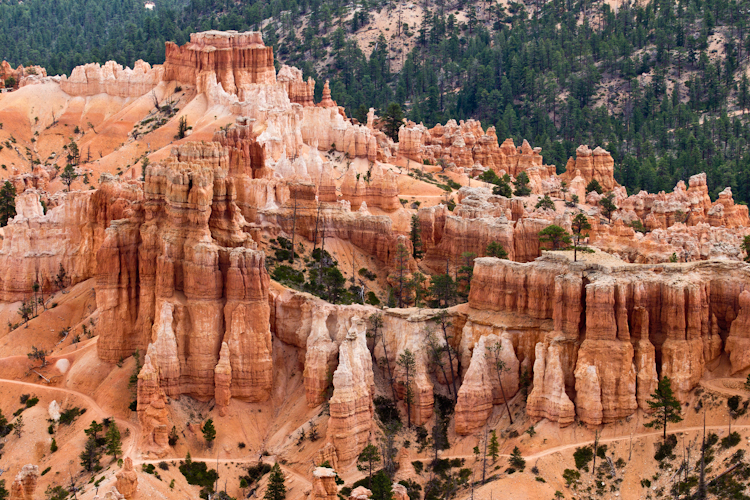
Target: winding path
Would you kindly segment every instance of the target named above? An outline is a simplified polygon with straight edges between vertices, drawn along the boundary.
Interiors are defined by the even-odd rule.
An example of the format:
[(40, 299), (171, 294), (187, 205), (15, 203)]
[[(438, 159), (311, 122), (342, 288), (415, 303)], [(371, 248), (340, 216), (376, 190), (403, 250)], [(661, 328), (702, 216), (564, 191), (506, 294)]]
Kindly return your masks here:
[[(0, 385), (5, 384), (18, 385), (32, 388), (36, 391), (44, 391), (61, 393), (71, 395), (81, 399), (98, 414), (99, 417), (104, 418), (111, 417), (111, 415), (99, 406), (95, 400), (86, 394), (67, 388), (50, 386), (29, 382), (25, 382), (3, 378), (0, 378)], [(139, 436), (139, 426), (125, 419), (114, 417), (115, 421), (120, 425), (129, 429), (131, 441), (127, 449), (122, 456), (127, 456), (134, 457)]]

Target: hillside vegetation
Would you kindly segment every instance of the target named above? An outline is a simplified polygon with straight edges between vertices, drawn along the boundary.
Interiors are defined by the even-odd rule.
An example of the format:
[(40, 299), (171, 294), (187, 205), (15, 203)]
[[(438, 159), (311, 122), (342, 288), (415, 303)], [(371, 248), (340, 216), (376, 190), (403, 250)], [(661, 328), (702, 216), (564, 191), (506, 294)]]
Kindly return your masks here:
[(712, 198), (725, 186), (731, 186), (736, 200), (750, 201), (750, 129), (744, 112), (750, 105), (750, 87), (746, 73), (750, 39), (747, 35), (749, 2), (730, 0), (666, 0), (615, 6), (600, 2), (563, 0), (502, 4), (491, 2), (344, 2), (282, 0), (237, 3), (225, 0), (165, 0), (150, 12), (139, 1), (27, 0), (21, 4), (13, 0), (0, 4), (0, 45), (2, 56), (13, 63), (46, 65), (49, 73), (66, 73), (79, 63), (112, 59), (129, 66), (140, 57), (152, 63), (163, 63), (165, 39), (185, 44), (191, 32), (210, 29), (261, 29), (280, 61), (300, 67), (317, 81), (318, 99), (325, 79), (330, 79), (333, 98), (361, 121), (370, 106), (384, 112), (392, 101), (404, 106), (406, 117), (429, 126), (452, 119), (479, 118), (484, 126), (496, 125), (499, 138), (529, 139), (533, 146), (542, 146), (545, 162), (556, 165), (560, 172), (578, 144), (600, 145), (612, 152), (617, 166), (616, 177), (630, 192), (671, 190), (677, 181), (705, 170)]

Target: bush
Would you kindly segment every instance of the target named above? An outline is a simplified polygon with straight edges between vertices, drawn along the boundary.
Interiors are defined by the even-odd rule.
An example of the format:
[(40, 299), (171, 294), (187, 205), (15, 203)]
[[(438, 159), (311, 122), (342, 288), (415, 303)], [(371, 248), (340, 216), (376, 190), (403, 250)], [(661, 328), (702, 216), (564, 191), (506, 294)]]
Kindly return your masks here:
[[(275, 268), (272, 274), (272, 278), (277, 281), (282, 283), (285, 282), (289, 282), (300, 285), (305, 281), (304, 274), (300, 271), (296, 270), (289, 266), (285, 265), (280, 265)], [(290, 253), (284, 250), (279, 252), (285, 252), (288, 254)]]
[(421, 474), (423, 470), (423, 463), (420, 461), (414, 461), (413, 460), (412, 465), (414, 469), (417, 474)]
[(741, 440), (741, 436), (736, 432), (732, 432), (730, 435), (722, 439), (721, 440), (721, 448), (726, 449), (731, 448), (738, 445)]
[(358, 274), (362, 277), (366, 278), (368, 280), (372, 281), (376, 279), (377, 275), (371, 271), (365, 268), (360, 268), (358, 272)]
[(373, 401), (378, 419), (386, 426), (392, 423), (396, 423), (401, 424), (400, 416), (395, 403), (391, 400), (382, 396), (378, 396)]
[(675, 457), (673, 453), (672, 453), (677, 444), (677, 437), (674, 435), (669, 435), (666, 440), (659, 444), (656, 452), (654, 456), (655, 460), (660, 461), (667, 459), (673, 460)]
[(366, 303), (370, 305), (376, 306), (380, 305), (381, 302), (373, 291), (369, 291), (366, 295), (365, 303)]
[(31, 397), (33, 398), (29, 398), (25, 403), (25, 407), (27, 408), (30, 408), (34, 406), (39, 402), (39, 398), (37, 397)]
[(178, 467), (189, 484), (203, 487), (200, 494), (201, 498), (206, 498), (213, 490), (213, 486), (218, 477), (218, 473), (212, 469), (208, 469), (207, 464), (203, 462), (192, 462), (188, 457), (184, 463)]
[(577, 470), (583, 470), (588, 471), (587, 465), (593, 458), (593, 451), (590, 446), (586, 446), (575, 449), (577, 450), (574, 453), (574, 458)]
[(247, 467), (247, 474), (241, 477), (240, 479), (244, 479), (250, 487), (255, 483), (259, 481), (264, 475), (270, 472), (272, 467), (268, 464), (260, 462), (256, 465)]
[(61, 412), (59, 422), (60, 425), (69, 425), (73, 423), (77, 418), (85, 413), (85, 409), (81, 410), (81, 409), (77, 407), (69, 408)]
[(169, 464), (163, 461), (161, 462), (159, 462), (158, 466), (161, 470), (168, 471), (169, 469)]
[(573, 483), (577, 482), (580, 478), (580, 472), (577, 470), (569, 469), (565, 469), (563, 475), (563, 479), (565, 480), (568, 487)]

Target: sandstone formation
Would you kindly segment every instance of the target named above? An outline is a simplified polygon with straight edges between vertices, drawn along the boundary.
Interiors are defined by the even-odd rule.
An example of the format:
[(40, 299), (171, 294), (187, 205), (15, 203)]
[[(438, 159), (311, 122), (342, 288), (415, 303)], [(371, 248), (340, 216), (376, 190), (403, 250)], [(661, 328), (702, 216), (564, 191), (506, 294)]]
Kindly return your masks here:
[(5, 81), (12, 77), (15, 81), (15, 88), (20, 88), (26, 85), (28, 80), (32, 78), (43, 78), (48, 76), (45, 68), (38, 66), (31, 66), (25, 67), (20, 65), (15, 69), (6, 61), (4, 59), (0, 65), (0, 88), (5, 88)]
[(277, 81), (283, 85), (288, 95), (291, 102), (299, 104), (303, 106), (311, 106), (315, 105), (314, 100), (315, 80), (309, 77), (307, 81), (303, 81), (302, 71), (296, 68), (285, 65), (282, 66), (277, 75)]
[(137, 490), (137, 485), (138, 481), (137, 474), (133, 466), (132, 461), (128, 456), (124, 460), (122, 469), (116, 474), (116, 489), (124, 498), (129, 499), (133, 498)]
[(28, 464), (22, 467), (10, 485), (10, 500), (35, 500), (35, 491), (39, 475), (39, 468), (35, 465)]
[[(455, 409), (456, 433), (460, 435), (469, 435), (482, 428), (491, 414), (494, 404), (501, 404), (513, 397), (519, 388), (519, 362), (516, 357), (512, 343), (507, 333), (501, 338), (493, 334), (482, 336), (474, 347), (469, 366), (458, 394), (458, 401)], [(497, 361), (504, 363), (505, 370), (500, 373), (502, 385), (498, 377)]]
[(63, 91), (72, 96), (93, 96), (99, 94), (105, 94), (115, 97), (129, 98), (142, 96), (148, 93), (161, 82), (163, 75), (163, 68), (159, 66), (152, 67), (146, 62), (138, 59), (132, 68), (125, 68), (113, 61), (109, 61), (100, 66), (97, 62), (75, 67), (71, 73), (70, 77), (63, 75), (59, 85)]
[(0, 292), (3, 300), (10, 301), (26, 300), (31, 294), (33, 282), (38, 281), (42, 292), (49, 293), (57, 290), (54, 280), (62, 264), (72, 285), (96, 274), (97, 264), (96, 253), (104, 241), (106, 228), (111, 221), (131, 215), (135, 203), (142, 199), (142, 190), (134, 183), (117, 182), (110, 176), (104, 176), (100, 189), (93, 191), (76, 191), (68, 193), (58, 193), (48, 198), (46, 215), (41, 206), (42, 192), (30, 189), (18, 197), (16, 218), (2, 229), (3, 239), (0, 251)]
[(349, 497), (349, 500), (368, 500), (372, 497), (372, 492), (363, 486), (359, 486), (352, 491)]
[(561, 176), (562, 179), (570, 183), (577, 177), (582, 177), (587, 184), (593, 180), (597, 180), (605, 192), (611, 191), (618, 185), (614, 178), (614, 161), (609, 152), (600, 147), (596, 147), (593, 151), (586, 145), (582, 145), (577, 148), (575, 158), (569, 158), (566, 167), (566, 171)]
[[(227, 156), (217, 143), (206, 145), (189, 144), (175, 149), (167, 162), (149, 167), (146, 177), (146, 200), (133, 217), (112, 222), (98, 253), (97, 296), (102, 334), (98, 344), (99, 358), (112, 362), (137, 350), (153, 352), (150, 369), (157, 373), (156, 388), (171, 397), (187, 394), (204, 399), (216, 396), (220, 407), (226, 406), (229, 396), (255, 401), (268, 399), (272, 381), (268, 294), (269, 278), (264, 266), (264, 255), (255, 249), (256, 244), (242, 229), (246, 223), (235, 203), (234, 179), (228, 176), (228, 164), (220, 159)], [(219, 358), (224, 344), (224, 359)]]
[(734, 321), (732, 321), (725, 348), (730, 355), (731, 369), (733, 375), (750, 367), (750, 290), (745, 289), (739, 294), (739, 311)]
[(353, 169), (349, 169), (344, 177), (341, 188), (342, 198), (350, 202), (352, 210), (359, 209), (363, 202), (369, 207), (375, 206), (387, 211), (394, 211), (401, 208), (398, 197), (398, 190), (396, 176), (392, 171), (383, 168), (376, 163), (372, 169), (369, 178), (357, 174)]
[[(729, 334), (736, 318), (741, 317), (742, 302), (737, 282), (748, 278), (744, 264), (718, 263), (695, 263), (686, 268), (647, 266), (615, 265), (592, 267), (549, 255), (529, 265), (491, 258), (476, 259), (470, 298), (471, 308), (512, 313), (538, 319), (552, 319), (554, 327), (536, 347), (534, 367), (534, 387), (528, 399), (528, 412), (532, 417), (556, 420), (563, 424), (572, 422), (572, 400), (578, 419), (591, 424), (615, 421), (633, 413), (640, 403), (642, 408), (646, 392), (654, 387), (656, 373), (669, 376), (676, 396), (683, 400), (703, 375), (706, 366), (721, 353), (720, 338)], [(586, 282), (580, 277), (585, 272)]]
[(237, 95), (244, 101), (244, 93), (251, 84), (272, 84), (276, 82), (276, 74), (274, 66), (273, 49), (264, 45), (260, 32), (237, 33), (236, 31), (209, 31), (200, 33), (192, 33), (188, 44), (180, 46), (170, 42), (166, 43), (166, 59), (164, 65), (164, 80), (178, 82), (195, 87), (198, 93), (204, 93), (211, 83), (218, 83), (227, 93)]
[(324, 467), (318, 467), (314, 469), (313, 474), (312, 489), (309, 496), (309, 500), (336, 500), (338, 497), (338, 488), (336, 482), (336, 473), (333, 469)]
[(330, 401), (330, 417), (328, 425), (328, 440), (335, 446), (339, 462), (348, 463), (356, 458), (370, 440), (373, 412), (374, 385), (371, 356), (367, 347), (365, 323), (363, 319), (354, 316), (346, 338), (340, 345), (338, 366), (333, 376), (334, 391)]
[(110, 490), (105, 493), (103, 497), (96, 495), (93, 498), (93, 500), (122, 500), (127, 498), (119, 492), (116, 487), (113, 486)]

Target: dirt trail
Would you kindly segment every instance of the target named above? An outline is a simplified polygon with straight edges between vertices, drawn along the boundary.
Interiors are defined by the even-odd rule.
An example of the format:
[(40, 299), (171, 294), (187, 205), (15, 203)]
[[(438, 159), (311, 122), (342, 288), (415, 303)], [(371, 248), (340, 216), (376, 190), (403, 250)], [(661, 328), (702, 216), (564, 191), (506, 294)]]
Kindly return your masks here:
[[(77, 397), (81, 399), (102, 418), (112, 417), (111, 415), (99, 406), (95, 400), (86, 394), (66, 388), (49, 386), (33, 383), (0, 378), (0, 385), (5, 384), (19, 385), (33, 388), (37, 391), (47, 391), (68, 394)], [(120, 425), (129, 429), (130, 433), (130, 443), (127, 449), (122, 455), (135, 458), (136, 445), (139, 439), (139, 435), (140, 427), (132, 422), (120, 418), (114, 417), (115, 421)]]
[(732, 396), (737, 395), (743, 397), (747, 397), (749, 391), (727, 387), (724, 383), (729, 381), (740, 384), (745, 383), (741, 378), (726, 377), (724, 378), (720, 378), (709, 380), (701, 380), (700, 385), (706, 389), (718, 392), (723, 394)]

